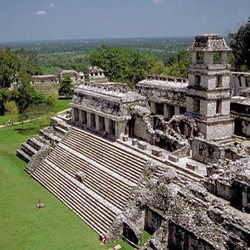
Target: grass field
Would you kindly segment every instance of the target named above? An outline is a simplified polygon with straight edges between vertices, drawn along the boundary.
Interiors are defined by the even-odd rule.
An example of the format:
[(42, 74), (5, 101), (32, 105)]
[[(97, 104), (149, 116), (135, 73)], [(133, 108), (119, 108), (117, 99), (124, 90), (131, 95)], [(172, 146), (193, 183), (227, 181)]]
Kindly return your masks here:
[[(58, 99), (56, 103), (56, 105), (54, 109), (54, 113), (55, 111), (56, 113), (66, 109), (70, 108), (68, 104), (71, 102), (71, 99)], [(11, 117), (5, 116), (0, 116), (0, 125), (6, 124), (10, 118)], [(15, 117), (13, 122), (18, 122), (18, 117)]]
[(56, 113), (66, 109), (70, 108), (69, 105), (69, 103), (73, 100), (71, 99), (59, 99), (58, 98), (57, 103), (55, 107), (55, 111)]
[[(26, 164), (15, 156), (16, 151), (27, 138), (37, 133), (37, 129), (33, 123), (26, 123), (22, 131), (20, 126), (13, 126), (0, 129), (0, 249), (15, 250), (41, 250), (48, 249), (55, 250), (59, 249), (66, 250), (88, 249), (91, 250), (107, 249), (119, 243), (123, 249), (133, 249), (122, 241), (101, 246), (97, 234), (69, 209), (48, 191), (31, 178), (24, 170)], [(40, 198), (46, 204), (45, 208), (38, 210), (34, 210), (34, 208)]]

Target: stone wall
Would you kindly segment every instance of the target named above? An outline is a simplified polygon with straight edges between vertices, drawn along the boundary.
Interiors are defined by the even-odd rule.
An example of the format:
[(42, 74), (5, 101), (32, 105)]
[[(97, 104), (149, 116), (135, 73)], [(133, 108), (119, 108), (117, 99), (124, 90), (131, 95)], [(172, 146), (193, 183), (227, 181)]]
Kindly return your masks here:
[(240, 92), (245, 89), (249, 87), (250, 87), (250, 73), (242, 72), (231, 72), (230, 77), (230, 83), (232, 95), (235, 96), (241, 95)]
[(220, 145), (214, 142), (209, 142), (203, 139), (198, 138), (194, 138), (191, 140), (192, 158), (192, 159), (205, 163), (205, 164), (210, 163), (214, 163), (219, 162), (217, 161), (225, 156), (225, 148)]
[(249, 157), (244, 156), (246, 158), (242, 158), (236, 161), (228, 161), (230, 160), (223, 161), (219, 161), (217, 164), (210, 167), (213, 171), (209, 178), (205, 183), (206, 186), (210, 192), (227, 200), (231, 203), (231, 205), (239, 209), (243, 209), (246, 212), (250, 213), (250, 181), (249, 174), (250, 172)]

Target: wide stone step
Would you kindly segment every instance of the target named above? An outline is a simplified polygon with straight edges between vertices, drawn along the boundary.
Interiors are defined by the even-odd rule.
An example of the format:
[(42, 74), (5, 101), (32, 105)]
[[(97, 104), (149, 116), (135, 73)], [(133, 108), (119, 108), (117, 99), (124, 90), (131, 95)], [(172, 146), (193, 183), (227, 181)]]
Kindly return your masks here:
[[(68, 141), (70, 140), (64, 140), (63, 143), (64, 144), (80, 153), (87, 155), (92, 159), (97, 161), (101, 163), (101, 164), (105, 164), (105, 163), (113, 169), (115, 168), (118, 169), (122, 169), (126, 174), (132, 176), (130, 177), (134, 179), (135, 183), (139, 177), (146, 162), (142, 165), (135, 165), (131, 164), (130, 160), (125, 161), (116, 157), (116, 151), (108, 151), (108, 153), (104, 146), (103, 150), (97, 151), (99, 146), (95, 145), (83, 145), (85, 146), (80, 145), (74, 140)], [(118, 172), (122, 175), (121, 171)]]
[(100, 232), (104, 230), (104, 232), (107, 230), (106, 227), (105, 227), (101, 225), (98, 226), (94, 223), (91, 220), (88, 216), (88, 214), (83, 214), (82, 209), (79, 208), (78, 202), (74, 203), (73, 203), (71, 197), (69, 200), (68, 196), (58, 191), (58, 189), (54, 184), (48, 185), (43, 184), (46, 183), (50, 182), (50, 179), (43, 175), (40, 175), (35, 177), (35, 179), (39, 182), (52, 193), (60, 200), (66, 205), (83, 220), (96, 231), (99, 233)]
[(50, 141), (51, 142), (59, 143), (61, 140), (62, 139), (50, 133), (48, 133), (42, 129), (40, 131), (40, 134), (44, 136), (45, 139)]
[(88, 162), (70, 153), (64, 149), (59, 146), (58, 146), (55, 151), (51, 153), (48, 159), (52, 158), (60, 163), (62, 158), (67, 164), (61, 164), (64, 170), (67, 171), (71, 169), (72, 169), (72, 176), (74, 179), (76, 171), (82, 170), (85, 174), (88, 174), (90, 175), (94, 174), (99, 178), (99, 182), (103, 182), (105, 179), (106, 183), (110, 183), (108, 182), (114, 183), (118, 185), (114, 188), (117, 190), (126, 190), (126, 191), (130, 190), (133, 185), (129, 185), (129, 184), (124, 182), (120, 179), (115, 178), (111, 173), (106, 172), (105, 168), (99, 169)]
[(37, 153), (37, 150), (28, 144), (26, 143), (22, 143), (21, 150), (25, 152), (27, 154), (32, 157), (33, 155)]
[(27, 163), (30, 161), (31, 157), (31, 156), (24, 152), (24, 151), (20, 149), (18, 150), (17, 150), (16, 154), (19, 158), (23, 160)]
[(56, 133), (58, 133), (63, 136), (65, 136), (67, 134), (68, 130), (66, 130), (60, 127), (61, 126), (57, 126), (55, 127), (54, 128)]
[(37, 151), (40, 150), (41, 147), (43, 147), (44, 143), (41, 142), (35, 138), (30, 138), (27, 140), (27, 144), (28, 144), (32, 147), (36, 149)]
[(77, 147), (73, 147), (71, 143), (69, 142), (65, 142), (64, 140), (63, 144), (84, 155), (91, 159), (91, 160), (95, 161), (100, 164), (105, 166), (105, 167), (122, 176), (128, 179), (134, 183), (138, 183), (137, 182), (139, 178), (141, 170), (140, 173), (137, 169), (136, 173), (134, 170), (135, 169), (124, 164), (120, 164), (114, 160), (108, 159), (106, 158), (108, 157), (103, 157), (103, 156), (90, 150), (82, 150), (81, 148)]
[(90, 139), (94, 142), (98, 142), (99, 145), (105, 146), (106, 149), (110, 149), (111, 150), (115, 148), (117, 155), (122, 156), (122, 157), (132, 159), (133, 162), (134, 160), (137, 164), (139, 163), (144, 164), (145, 160), (132, 153), (131, 151), (129, 152), (123, 148), (119, 147), (113, 143), (109, 141), (92, 134), (82, 130), (76, 128), (72, 128), (70, 135), (76, 135), (76, 138), (86, 139)]
[[(95, 179), (93, 175), (91, 178), (91, 181), (84, 181), (83, 184), (84, 185), (88, 188), (95, 192), (103, 198), (105, 199), (115, 206), (120, 209), (123, 209), (126, 202), (126, 199), (123, 197), (127, 197), (129, 192), (128, 192), (126, 196), (125, 195), (120, 193), (121, 192), (115, 192), (114, 190), (110, 190), (106, 191), (105, 189), (107, 189), (105, 185), (105, 184), (100, 183), (96, 177)], [(56, 164), (58, 163), (53, 161), (52, 163)], [(113, 184), (108, 184), (111, 185)]]
[(83, 183), (85, 185), (109, 201), (113, 204), (123, 210), (123, 208), (131, 189), (131, 187), (125, 185), (120, 181), (107, 174), (103, 170), (103, 172), (78, 158), (78, 159), (72, 155), (63, 155), (61, 150), (56, 149), (55, 152), (48, 157), (48, 160), (52, 161), (55, 165), (59, 167), (64, 171), (72, 176), (72, 178), (75, 178), (75, 173), (80, 170), (86, 174), (86, 178)]
[(110, 210), (99, 201), (95, 199), (81, 189), (71, 181), (69, 180), (63, 175), (44, 162), (40, 168), (40, 171), (36, 171), (33, 177), (43, 184), (46, 188), (50, 187), (50, 191), (70, 207), (73, 211), (82, 216), (82, 219), (99, 233), (107, 232), (103, 230), (107, 230), (115, 216), (117, 214)]
[(97, 140), (92, 140), (92, 138), (87, 138), (89, 137), (84, 138), (80, 138), (80, 137), (75, 136), (72, 138), (68, 138), (71, 139), (70, 141), (80, 146), (85, 146), (86, 148), (93, 149), (96, 151), (102, 152), (103, 155), (107, 154), (106, 155), (110, 158), (112, 157), (126, 164), (129, 160), (129, 163), (130, 165), (135, 167), (135, 168), (139, 165), (144, 166), (145, 164), (145, 160), (138, 160), (133, 154), (127, 155), (122, 151), (123, 152), (119, 152), (119, 147), (115, 146), (109, 147), (103, 143), (99, 143), (101, 142)]

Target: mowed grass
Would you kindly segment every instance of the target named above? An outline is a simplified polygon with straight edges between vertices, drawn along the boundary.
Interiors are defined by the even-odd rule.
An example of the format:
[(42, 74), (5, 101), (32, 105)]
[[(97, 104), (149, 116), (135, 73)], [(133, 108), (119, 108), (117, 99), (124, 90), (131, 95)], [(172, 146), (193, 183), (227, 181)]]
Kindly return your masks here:
[[(133, 248), (121, 241), (101, 246), (98, 235), (68, 208), (49, 192), (27, 174), (24, 170), (26, 165), (23, 161), (16, 157), (16, 149), (20, 148), (22, 142), (24, 142), (31, 136), (37, 133), (37, 129), (33, 123), (28, 123), (24, 125), (24, 131), (21, 126), (13, 126), (0, 129), (0, 249), (15, 250), (40, 250), (73, 249), (87, 249), (92, 250), (107, 249), (119, 243), (123, 249), (131, 249)], [(38, 210), (34, 210), (34, 208), (40, 198), (46, 204), (45, 208)]]
[[(57, 113), (66, 109), (70, 108), (69, 105), (69, 104), (71, 101), (71, 99), (57, 99), (56, 102), (55, 109), (54, 107), (54, 112)], [(10, 117), (5, 115), (6, 116), (0, 116), (0, 125), (7, 124), (8, 120), (10, 120)], [(14, 122), (18, 122), (19, 121), (18, 117), (14, 117)]]
[(69, 103), (73, 100), (71, 99), (58, 99), (55, 107), (55, 111), (56, 113), (66, 109), (69, 109), (70, 108)]

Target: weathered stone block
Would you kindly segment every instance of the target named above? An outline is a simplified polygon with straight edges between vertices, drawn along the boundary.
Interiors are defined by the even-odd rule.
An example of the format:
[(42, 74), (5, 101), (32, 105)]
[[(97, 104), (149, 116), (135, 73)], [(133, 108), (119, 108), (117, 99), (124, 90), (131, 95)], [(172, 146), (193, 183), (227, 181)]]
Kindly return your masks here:
[(123, 136), (123, 141), (127, 142), (128, 140), (128, 136), (126, 135)]
[(179, 160), (179, 158), (173, 155), (169, 155), (168, 158), (170, 161), (174, 162), (178, 162)]
[(193, 171), (197, 171), (198, 170), (198, 166), (191, 163), (186, 163), (186, 167), (191, 170)]
[(152, 154), (159, 157), (162, 156), (162, 150), (158, 149), (152, 149)]
[(132, 139), (132, 144), (133, 146), (137, 146), (138, 142), (138, 140), (136, 139)]
[(147, 150), (147, 144), (144, 142), (138, 142), (138, 148), (143, 150)]

